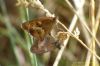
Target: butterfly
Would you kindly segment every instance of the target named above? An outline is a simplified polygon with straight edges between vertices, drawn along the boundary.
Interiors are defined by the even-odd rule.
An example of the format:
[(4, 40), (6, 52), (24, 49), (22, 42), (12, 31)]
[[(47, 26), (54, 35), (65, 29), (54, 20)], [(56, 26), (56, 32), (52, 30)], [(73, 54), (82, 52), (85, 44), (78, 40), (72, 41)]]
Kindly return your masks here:
[(55, 47), (56, 43), (57, 45), (57, 41), (55, 41), (55, 40), (50, 34), (51, 31), (54, 26), (55, 26), (56, 22), (56, 17), (41, 17), (36, 19), (23, 23), (22, 24), (22, 28), (25, 30), (31, 34), (29, 35), (31, 35), (35, 38), (36, 38), (35, 42), (32, 46), (31, 48), (31, 52), (38, 54), (44, 53), (50, 51), (52, 51)]
[(56, 48), (56, 44), (57, 44), (54, 38), (49, 35), (45, 37), (44, 36), (44, 40), (40, 42), (38, 41), (37, 40), (35, 44), (33, 44), (33, 46), (31, 48), (31, 52), (38, 54), (40, 54), (48, 52), (54, 50)]
[(56, 18), (54, 17), (42, 17), (35, 19), (28, 22), (23, 23), (22, 26), (23, 28), (29, 32), (32, 36), (36, 37), (41, 40), (43, 40), (44, 37), (48, 34), (50, 34), (50, 32), (52, 29), (52, 28), (56, 22)]

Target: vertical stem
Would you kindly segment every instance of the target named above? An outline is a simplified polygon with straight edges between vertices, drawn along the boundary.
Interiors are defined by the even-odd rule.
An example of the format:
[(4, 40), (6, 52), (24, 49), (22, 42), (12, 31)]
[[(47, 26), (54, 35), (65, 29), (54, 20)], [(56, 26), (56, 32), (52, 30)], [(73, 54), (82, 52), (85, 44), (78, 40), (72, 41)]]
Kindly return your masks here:
[[(91, 0), (90, 5), (91, 9), (90, 10), (90, 20), (92, 23), (92, 33), (94, 37), (92, 37), (92, 48), (91, 48), (94, 53), (96, 53), (95, 48), (95, 39), (94, 38), (96, 34), (95, 31), (94, 26), (95, 28), (95, 4), (94, 0)], [(93, 66), (97, 65), (95, 63), (96, 59), (94, 55), (92, 55), (92, 66)]]
[[(31, 66), (38, 66), (37, 61), (36, 55), (34, 55), (30, 52), (30, 48), (32, 44), (32, 39), (30, 35), (26, 32), (25, 31), (26, 42), (27, 46), (26, 44), (26, 48), (28, 51), (28, 60)], [(29, 15), (28, 8), (21, 6), (19, 9), (21, 17), (21, 20), (24, 22), (29, 20)], [(21, 1), (24, 3), (26, 0)]]
[[(70, 36), (68, 36), (68, 37), (63, 43), (64, 46), (60, 49), (54, 62), (53, 66), (58, 66), (58, 64), (61, 58), (63, 52), (68, 43)], [(72, 32), (77, 22), (77, 16), (75, 14), (72, 20), (71, 24), (69, 28), (70, 31)]]
[(0, 0), (1, 8), (3, 14), (5, 18), (4, 17), (4, 22), (6, 26), (10, 33), (9, 34), (10, 39), (11, 43), (11, 47), (13, 51), (15, 58), (15, 59), (17, 66), (21, 65), (20, 64), (17, 57), (16, 50), (16, 49), (15, 45), (16, 47), (15, 42), (13, 39), (13, 36), (10, 34), (12, 34), (12, 30), (14, 30), (11, 24), (10, 25), (10, 20), (8, 16), (7, 11), (4, 0)]

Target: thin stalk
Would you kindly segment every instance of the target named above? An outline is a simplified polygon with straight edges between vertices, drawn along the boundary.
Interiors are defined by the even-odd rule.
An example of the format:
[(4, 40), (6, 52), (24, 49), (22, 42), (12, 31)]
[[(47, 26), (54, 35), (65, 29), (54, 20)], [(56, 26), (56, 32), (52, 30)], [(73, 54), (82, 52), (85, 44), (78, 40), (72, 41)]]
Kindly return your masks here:
[[(32, 44), (32, 39), (30, 35), (28, 35), (30, 34), (25, 32), (26, 39), (27, 47), (26, 47), (28, 51), (28, 53), (29, 57), (28, 55), (29, 59), (28, 61), (30, 62), (31, 66), (38, 66), (37, 63), (37, 59), (35, 55), (34, 55), (30, 52), (30, 48)], [(24, 7), (20, 7), (19, 11), (20, 11), (21, 18), (22, 22), (28, 21), (29, 19), (29, 15), (28, 8)], [(22, 2), (24, 2), (23, 0)], [(19, 1), (20, 0), (18, 0), (18, 1)], [(25, 1), (26, 1), (27, 0), (25, 0)]]
[[(53, 66), (57, 66), (61, 58), (63, 52), (69, 40), (70, 36), (63, 42), (64, 46), (62, 46), (62, 47), (59, 51), (55, 60)], [(54, 17), (54, 15), (53, 15), (46, 9), (44, 7), (40, 1), (38, 0), (36, 1), (39, 3), (40, 9), (41, 9), (47, 13), (47, 16), (49, 16), (52, 17), (50, 16)], [(71, 21), (73, 21), (69, 29), (70, 29), (71, 33), (72, 32), (76, 24), (77, 20), (77, 16), (74, 16), (73, 20)], [(66, 25), (64, 25), (58, 20), (57, 19), (57, 23), (61, 24), (67, 31), (68, 29), (64, 26)], [(37, 3), (37, 5), (38, 5), (38, 4)]]
[(12, 36), (10, 32), (12, 32), (11, 29), (12, 31), (11, 23), (10, 25), (10, 20), (7, 14), (7, 10), (5, 5), (4, 0), (0, 0), (1, 8), (3, 15), (5, 16), (4, 21), (6, 26), (9, 31), (9, 37), (11, 41), (11, 47), (13, 51), (15, 58), (15, 59), (17, 66), (21, 65), (19, 64), (17, 56), (15, 47), (15, 43)]
[[(92, 50), (90, 49), (82, 41), (74, 36), (58, 19), (57, 22), (60, 23), (63, 27), (66, 28), (66, 30), (76, 39), (87, 49), (92, 53), (99, 59), (100, 59), (97, 55), (92, 52)], [(35, 1), (36, 2), (35, 5), (36, 5), (36, 8), (38, 6), (38, 8), (40, 8), (41, 10), (45, 11), (49, 17), (50, 16), (50, 17), (52, 16), (53, 17), (54, 15), (53, 15), (47, 9), (44, 8), (44, 6), (41, 4), (41, 2), (38, 0)], [(64, 48), (67, 45), (66, 43), (68, 42), (68, 38), (64, 41), (64, 47), (62, 46), (62, 48), (61, 48), (63, 51), (59, 51), (59, 54), (60, 52), (62, 53), (64, 51)], [(61, 58), (61, 56), (62, 54), (59, 55), (59, 57), (58, 57), (58, 55), (57, 56), (58, 57), (58, 60), (57, 63), (55, 61), (56, 65), (58, 65), (58, 62), (59, 62), (59, 58)], [(31, 7), (33, 7), (34, 8), (35, 6), (34, 6), (34, 3), (31, 3), (32, 4)], [(66, 45), (65, 44), (66, 44)], [(57, 58), (56, 59), (57, 59)]]
[(82, 15), (78, 14), (77, 13), (77, 12), (68, 0), (65, 0), (68, 5), (69, 5), (73, 12), (77, 15), (79, 19), (82, 24), (90, 34), (92, 37), (94, 37), (94, 38), (98, 46), (100, 47), (100, 43), (97, 39), (96, 36), (95, 38), (94, 36), (91, 31), (87, 25), (83, 18), (79, 17)]
[[(91, 40), (90, 36), (87, 30), (84, 28), (84, 26), (82, 25), (82, 23), (80, 23), (82, 25), (82, 31), (83, 31), (83, 34), (85, 38), (85, 40), (89, 47), (90, 46), (90, 40)], [(79, 0), (79, 3), (78, 0), (73, 0), (74, 4), (75, 4), (75, 8), (78, 9), (81, 7), (81, 5), (83, 5), (83, 3), (85, 2), (85, 0)], [(87, 57), (86, 57), (85, 66), (89, 66), (90, 63), (90, 59), (91, 59), (91, 53), (88, 50)], [(84, 18), (84, 22), (86, 22), (86, 20), (84, 15), (84, 11), (83, 8), (81, 8), (81, 12), (80, 13), (81, 14), (81, 18)], [(82, 2), (82, 1), (84, 1)], [(82, 4), (80, 5), (80, 4)], [(72, 6), (71, 6), (72, 7)]]
[[(96, 33), (100, 24), (99, 20), (100, 22), (100, 4), (97, 6), (99, 7), (96, 15), (96, 20), (95, 29)], [(100, 0), (99, 0), (99, 4), (100, 2)]]
[[(37, 6), (38, 4), (38, 8), (39, 8), (46, 12), (48, 15), (48, 16), (52, 17), (51, 16), (53, 17), (55, 15), (52, 15), (47, 9), (46, 10), (39, 0), (37, 0), (36, 3)], [(73, 35), (75, 39), (77, 39), (81, 44), (82, 42), (82, 45), (86, 48), (92, 53), (99, 59), (100, 59), (97, 55), (92, 52), (91, 49), (88, 48), (81, 40), (77, 38)], [(58, 19), (57, 22), (61, 24), (72, 36), (72, 33), (61, 23)], [(68, 39), (67, 39), (63, 42), (66, 42), (63, 44), (67, 43)], [(34, 7), (33, 8), (35, 7), (34, 4), (30, 7)], [(60, 54), (58, 58), (61, 58), (61, 54)], [(64, 50), (64, 47), (61, 48)], [(59, 62), (58, 60), (57, 63)], [(59, 52), (61, 52), (60, 50)], [(65, 46), (65, 45), (64, 44), (64, 46)], [(56, 65), (57, 65), (57, 64), (56, 63)]]
[[(92, 33), (94, 37), (96, 36), (95, 29), (94, 30), (95, 22), (95, 13), (94, 15), (95, 11), (95, 4), (94, 0), (91, 0), (90, 3), (90, 21), (92, 24)], [(92, 36), (92, 48), (91, 48), (94, 53), (96, 53), (95, 48), (95, 40)], [(95, 64), (96, 60), (95, 56), (93, 54), (92, 56), (92, 66), (93, 66), (97, 65)]]
[[(58, 64), (60, 60), (64, 50), (68, 43), (70, 36), (67, 37), (67, 38), (63, 43), (64, 46), (60, 49), (54, 62), (53, 66), (58, 66)], [(78, 19), (76, 15), (75, 15), (72, 20), (71, 24), (69, 28), (70, 32), (72, 32), (77, 22), (77, 18)], [(63, 25), (63, 24), (59, 22), (63, 27), (65, 26)], [(65, 28), (66, 28), (67, 27), (65, 27)]]

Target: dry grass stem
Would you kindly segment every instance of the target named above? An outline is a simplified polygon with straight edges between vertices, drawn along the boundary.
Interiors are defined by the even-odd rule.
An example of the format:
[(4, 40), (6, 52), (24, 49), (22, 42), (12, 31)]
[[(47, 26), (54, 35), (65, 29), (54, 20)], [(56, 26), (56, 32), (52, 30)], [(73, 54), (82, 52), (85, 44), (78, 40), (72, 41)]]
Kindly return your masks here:
[[(92, 33), (89, 28), (85, 22), (86, 22), (84, 18), (84, 16), (79, 15), (84, 13), (81, 12), (82, 7), (83, 9), (84, 4), (80, 5), (82, 6), (76, 10), (75, 10), (68, 0), (65, 0), (66, 2), (70, 7), (75, 14), (75, 16), (74, 16), (70, 25), (69, 29), (57, 19), (56, 21), (66, 29), (66, 33), (67, 31), (69, 35), (66, 39), (65, 41), (64, 39), (63, 45), (65, 46), (62, 46), (58, 53), (53, 65), (54, 66), (58, 66), (58, 64), (60, 60), (64, 50), (67, 45), (67, 44), (69, 40), (70, 36), (74, 38), (79, 42), (83, 45), (81, 46), (84, 46), (89, 52), (92, 52), (87, 55), (89, 56), (87, 56), (89, 60), (86, 60), (89, 62), (91, 57), (91, 53), (94, 55), (93, 56), (93, 61), (95, 61), (95, 57), (100, 60), (100, 57), (96, 54), (95, 47), (95, 40), (100, 48), (100, 42), (97, 40), (96, 35), (97, 29), (99, 25), (98, 26), (99, 22), (98, 22), (100, 17), (97, 17), (97, 22), (95, 25), (94, 9), (95, 11), (93, 4), (94, 6), (94, 1), (92, 0), (91, 3), (92, 1), (91, 6), (92, 7), (91, 10), (92, 8), (91, 13), (91, 21), (93, 25), (91, 26), (96, 28), (94, 29), (93, 27), (92, 30), (93, 28)], [(92, 37), (93, 38), (92, 43), (93, 47), (92, 45), (92, 50), (91, 50), (91, 46), (88, 47), (85, 43), (84, 44), (82, 40), (81, 40), (72, 33), (72, 32), (76, 25), (78, 17), (80, 20), (80, 21), (90, 34)], [(46, 13), (46, 16), (53, 17), (55, 17), (55, 15), (50, 13), (42, 4), (39, 0), (34, 0), (34, 2), (30, 0), (29, 3), (30, 3), (29, 7), (35, 8), (34, 7), (38, 8), (42, 10)], [(85, 66), (89, 65), (87, 64), (89, 63), (86, 64), (85, 65)], [(94, 62), (93, 66), (96, 64)], [(17, 3), (20, 4), (20, 2)]]
[(100, 47), (100, 43), (97, 39), (92, 33), (88, 26), (87, 27), (86, 20), (85, 22), (83, 18), (80, 17), (83, 17), (79, 14), (77, 12), (74, 8), (70, 3), (68, 0), (65, 0), (68, 5), (69, 5), (72, 10), (78, 17), (83, 26), (87, 29), (91, 36), (94, 37), (95, 40), (98, 46)]

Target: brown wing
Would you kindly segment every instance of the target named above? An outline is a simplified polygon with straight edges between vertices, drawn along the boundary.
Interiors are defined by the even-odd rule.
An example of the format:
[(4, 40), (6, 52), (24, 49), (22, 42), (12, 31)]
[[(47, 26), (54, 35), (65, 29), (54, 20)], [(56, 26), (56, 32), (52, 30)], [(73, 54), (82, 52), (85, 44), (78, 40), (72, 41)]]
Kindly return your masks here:
[[(41, 18), (41, 23), (40, 28), (41, 26), (43, 30), (44, 28), (45, 34), (46, 34), (50, 33), (51, 29), (52, 29), (56, 22), (55, 20), (57, 19), (54, 17), (48, 17), (46, 18)], [(37, 23), (38, 23), (38, 22), (37, 21)]]
[(56, 18), (54, 17), (40, 17), (42, 18), (35, 19), (28, 22), (23, 23), (22, 26), (24, 29), (28, 31), (31, 35), (36, 37), (39, 38), (39, 36), (41, 40), (42, 39), (48, 34), (49, 34), (53, 26), (56, 22), (55, 21)]
[[(22, 26), (25, 30), (29, 31), (30, 29), (32, 29), (33, 27), (40, 27), (48, 31), (47, 32), (49, 32), (51, 30), (52, 27), (55, 24), (55, 20), (57, 19), (55, 17), (40, 17), (41, 18), (35, 19), (28, 22), (23, 23)], [(47, 29), (48, 29), (48, 30)]]
[(48, 52), (53, 50), (54, 49), (54, 45), (50, 44), (48, 44), (43, 46), (42, 45), (40, 49), (36, 44), (32, 46), (31, 49), (32, 54), (33, 53), (40, 54)]
[(46, 53), (47, 52), (51, 51), (56, 47), (54, 43), (55, 43), (55, 42), (52, 37), (48, 36), (46, 36), (43, 41), (39, 42), (37, 43), (39, 44), (34, 44), (31, 48), (31, 52), (38, 54)]

